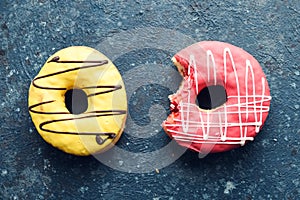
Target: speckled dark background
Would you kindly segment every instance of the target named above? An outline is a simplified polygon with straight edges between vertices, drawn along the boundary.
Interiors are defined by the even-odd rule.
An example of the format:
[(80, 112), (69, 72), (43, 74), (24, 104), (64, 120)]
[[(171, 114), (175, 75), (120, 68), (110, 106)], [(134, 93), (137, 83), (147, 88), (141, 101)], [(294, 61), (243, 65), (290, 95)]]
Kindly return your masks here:
[[(1, 110), (0, 155), (0, 199), (154, 199), (292, 199), (300, 199), (300, 124), (299, 120), (300, 102), (299, 90), (300, 70), (300, 4), (297, 0), (291, 1), (272, 1), (265, 0), (236, 2), (231, 0), (193, 1), (118, 1), (114, 2), (73, 0), (60, 1), (36, 0), (15, 1), (0, 0), (0, 72), (1, 76), (0, 103)], [(218, 40), (228, 42), (241, 47), (252, 54), (261, 64), (269, 82), (273, 98), (269, 117), (263, 129), (253, 142), (244, 147), (229, 152), (211, 155), (199, 160), (196, 153), (188, 151), (175, 162), (156, 173), (155, 171), (143, 174), (127, 173), (114, 170), (102, 164), (92, 157), (75, 157), (55, 149), (43, 141), (34, 128), (27, 110), (27, 94), (31, 79), (36, 75), (47, 58), (57, 50), (72, 45), (84, 45), (94, 47), (102, 41), (119, 32), (142, 27), (161, 27), (175, 30), (191, 37), (197, 41), (206, 40)], [(152, 95), (147, 92), (154, 88), (152, 94), (166, 88), (160, 88), (156, 85), (150, 85), (137, 91), (129, 102), (131, 115), (143, 125), (148, 123), (147, 113), (139, 111), (138, 102), (159, 103), (165, 107), (168, 103), (166, 98), (169, 91), (162, 92), (163, 95)], [(171, 66), (171, 53), (150, 49), (139, 52), (133, 52), (119, 58), (115, 61), (122, 74), (134, 67), (131, 62), (158, 62)], [(120, 141), (120, 145), (127, 144), (132, 151), (145, 151), (145, 146), (158, 147), (169, 139), (161, 132), (146, 140), (131, 138), (125, 134)]]

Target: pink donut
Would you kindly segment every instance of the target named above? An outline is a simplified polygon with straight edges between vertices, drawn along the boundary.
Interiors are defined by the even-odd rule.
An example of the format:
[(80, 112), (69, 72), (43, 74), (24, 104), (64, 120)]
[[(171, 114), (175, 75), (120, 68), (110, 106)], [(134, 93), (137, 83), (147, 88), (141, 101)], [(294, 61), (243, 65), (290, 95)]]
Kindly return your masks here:
[(203, 41), (192, 45), (178, 52), (172, 59), (177, 68), (184, 78), (181, 86), (175, 94), (169, 96), (171, 103), (171, 113), (162, 125), (167, 134), (181, 145), (204, 154), (227, 151), (237, 147), (242, 146), (247, 142), (253, 140), (263, 126), (268, 114), (271, 99), (269, 87), (265, 75), (256, 59), (244, 50), (230, 44), (216, 41)]

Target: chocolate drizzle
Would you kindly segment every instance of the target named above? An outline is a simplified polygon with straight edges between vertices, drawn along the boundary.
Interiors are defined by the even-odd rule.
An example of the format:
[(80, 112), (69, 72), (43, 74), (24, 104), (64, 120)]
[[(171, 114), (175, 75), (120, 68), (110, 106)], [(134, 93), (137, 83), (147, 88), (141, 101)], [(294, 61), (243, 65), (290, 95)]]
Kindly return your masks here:
[[(62, 122), (65, 121), (79, 120), (89, 118), (95, 118), (107, 116), (122, 115), (126, 114), (126, 110), (98, 110), (82, 113), (83, 116), (60, 119), (47, 121), (40, 123), (39, 128), (43, 131), (58, 134), (83, 135), (95, 135), (96, 142), (100, 145), (109, 139), (113, 139), (116, 137), (116, 133), (108, 132), (99, 132), (101, 133), (93, 132), (71, 132), (55, 130), (47, 129), (45, 126), (49, 124)], [(46, 63), (56, 62), (54, 63), (63, 63), (61, 64), (68, 63), (95, 63), (95, 64), (77, 67), (70, 69), (64, 70), (49, 74), (37, 77), (32, 81), (32, 85), (37, 88), (41, 89), (50, 90), (67, 90), (67, 88), (53, 87), (47, 87), (36, 84), (36, 81), (42, 79), (50, 77), (61, 74), (67, 73), (73, 71), (101, 66), (108, 63), (108, 60), (93, 61), (60, 61), (60, 57), (56, 56)], [(98, 85), (94, 86), (88, 86), (79, 89), (99, 89), (97, 88), (106, 89), (104, 91), (93, 93), (86, 96), (90, 97), (107, 93), (113, 92), (122, 88), (122, 85)], [(38, 107), (45, 104), (49, 104), (54, 102), (57, 100), (51, 100), (29, 106), (29, 111), (33, 113), (40, 114), (45, 114), (49, 115), (53, 114), (62, 115), (70, 115), (70, 112), (48, 112), (35, 110), (34, 108)], [(108, 136), (104, 139), (100, 136)]]
[[(33, 80), (32, 84), (37, 88), (41, 89), (56, 90), (65, 90), (68, 88), (60, 88), (48, 87), (40, 86), (37, 84), (35, 82), (40, 79), (46, 78), (57, 75), (65, 73), (82, 69), (92, 68), (94, 67), (98, 67), (108, 63), (108, 61), (107, 60), (99, 61), (59, 61), (59, 56), (55, 57), (51, 60), (46, 63), (50, 63), (52, 62), (61, 63), (96, 63), (96, 64), (84, 66), (74, 68), (61, 71), (37, 77), (34, 79)], [(106, 87), (104, 86), (93, 86), (89, 88)], [(114, 86), (110, 86), (108, 87), (112, 87)]]

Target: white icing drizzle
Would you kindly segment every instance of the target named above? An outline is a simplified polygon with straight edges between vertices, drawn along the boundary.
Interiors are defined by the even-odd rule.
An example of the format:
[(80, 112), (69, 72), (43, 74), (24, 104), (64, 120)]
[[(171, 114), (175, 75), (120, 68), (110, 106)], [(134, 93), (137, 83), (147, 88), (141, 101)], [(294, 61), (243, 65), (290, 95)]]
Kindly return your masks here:
[[(191, 55), (190, 57), (188, 69), (188, 92), (187, 90), (188, 94), (188, 103), (190, 104), (191, 100), (190, 102), (191, 96), (191, 81), (192, 77), (190, 76), (191, 72), (191, 65), (194, 64), (193, 67), (194, 65), (194, 70), (196, 70), (195, 60), (194, 55)], [(181, 112), (181, 116), (182, 126), (184, 133), (186, 133), (188, 132), (189, 124), (189, 114), (186, 115), (186, 120), (184, 119), (185, 115), (184, 114), (184, 110), (182, 109), (179, 111)], [(187, 113), (190, 113), (190, 107), (187, 107)], [(181, 103), (182, 105), (182, 102)]]
[(209, 136), (210, 124), (209, 118), (210, 120), (210, 115), (211, 114), (207, 113), (207, 124), (206, 128), (207, 126), (207, 131), (205, 135), (203, 136), (204, 140), (208, 140)]
[(217, 73), (215, 61), (214, 57), (210, 49), (209, 51), (208, 49), (207, 54), (207, 66), (208, 80), (210, 83), (210, 61), (209, 63), (210, 59), (211, 59), (213, 67), (214, 77), (214, 83), (216, 86), (217, 80)]
[[(191, 55), (190, 58), (189, 63), (190, 63), (192, 63), (190, 64), (189, 65), (189, 69), (191, 65), (192, 64), (194, 67), (194, 72), (195, 76), (194, 78), (196, 86), (196, 91), (197, 95), (199, 93), (198, 84), (198, 78), (197, 80), (198, 75), (196, 65), (195, 59), (194, 55)], [(190, 69), (189, 70), (189, 77), (190, 75)]]
[[(241, 101), (240, 94), (240, 90), (238, 76), (236, 69), (235, 64), (233, 60), (233, 57), (229, 48), (225, 48), (224, 51), (223, 57), (224, 61), (224, 72), (228, 71), (227, 70), (227, 62), (226, 58), (227, 58), (226, 54), (228, 54), (229, 55), (233, 70), (235, 75), (235, 79), (237, 92), (238, 98), (237, 97), (238, 103), (239, 106), (241, 104), (240, 99)], [(241, 139), (243, 135), (242, 130), (243, 130), (242, 123), (241, 108), (242, 107), (238, 106), (238, 113), (239, 121), (240, 135)], [(225, 82), (225, 86), (227, 82), (227, 80), (226, 79)], [(242, 139), (241, 142), (243, 143)], [(248, 76), (248, 74), (245, 75)], [(225, 128), (227, 128), (226, 126)], [(226, 75), (225, 76), (226, 78)]]
[[(174, 119), (175, 124), (166, 124), (167, 130), (169, 132), (177, 135), (172, 136), (178, 141), (199, 143), (214, 144), (237, 144), (244, 145), (246, 141), (250, 141), (254, 140), (254, 137), (247, 137), (248, 126), (255, 126), (255, 132), (258, 133), (262, 124), (263, 113), (268, 112), (269, 110), (269, 106), (264, 106), (263, 103), (271, 100), (271, 96), (265, 95), (266, 80), (263, 76), (261, 80), (262, 84), (262, 94), (260, 95), (256, 94), (255, 87), (255, 76), (252, 65), (249, 60), (246, 60), (245, 65), (246, 65), (245, 84), (246, 89), (245, 96), (242, 96), (240, 90), (240, 85), (236, 68), (232, 54), (229, 48), (225, 48), (223, 52), (224, 75), (225, 87), (227, 82), (227, 58), (228, 56), (234, 73), (237, 92), (237, 96), (227, 96), (228, 99), (232, 98), (237, 99), (237, 104), (226, 105), (226, 103), (222, 106), (211, 112), (206, 112), (206, 121), (204, 121), (202, 114), (197, 105), (191, 102), (191, 86), (194, 80), (197, 94), (199, 93), (198, 88), (198, 75), (196, 63), (194, 55), (190, 55), (188, 70), (188, 90), (187, 103), (180, 102), (179, 106), (179, 110), (181, 114), (181, 119)], [(211, 64), (213, 69), (213, 83), (217, 85), (217, 70), (215, 60), (211, 50), (207, 50), (206, 54), (207, 78), (210, 83), (210, 76)], [(239, 127), (239, 137), (231, 137), (227, 136), (229, 126), (230, 127)], [(228, 122), (227, 114), (238, 114), (238, 122)], [(190, 121), (190, 114), (199, 114), (200, 121)], [(248, 82), (249, 74), (250, 73), (252, 83), (252, 94), (249, 94)], [(189, 127), (194, 130), (202, 129), (202, 135), (198, 135), (193, 131), (189, 131)], [(254, 121), (248, 121), (250, 113), (254, 115)], [(170, 129), (172, 127), (182, 127), (182, 131)], [(237, 111), (228, 111), (228, 108), (237, 108)], [(219, 130), (214, 133), (210, 135), (210, 130)], [(192, 78), (191, 69), (193, 65), (194, 76)], [(242, 122), (242, 116), (245, 116), (246, 122)], [(218, 120), (213, 120), (217, 117)], [(244, 99), (243, 103), (240, 101)], [(224, 117), (224, 123), (222, 120)]]

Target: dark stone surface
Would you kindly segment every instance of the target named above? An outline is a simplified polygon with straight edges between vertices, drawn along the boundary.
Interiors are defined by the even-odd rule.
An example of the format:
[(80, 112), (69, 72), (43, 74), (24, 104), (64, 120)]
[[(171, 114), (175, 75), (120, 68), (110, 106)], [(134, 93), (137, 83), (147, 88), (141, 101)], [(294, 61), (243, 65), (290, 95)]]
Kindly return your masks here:
[[(0, 199), (172, 199), (300, 199), (300, 124), (299, 120), (300, 40), (300, 5), (298, 1), (271, 1), (265, 0), (241, 2), (237, 3), (231, 0), (219, 1), (138, 1), (118, 1), (114, 2), (74, 0), (61, 1), (37, 0), (16, 1), (1, 0), (0, 5), (0, 72), (1, 76), (0, 103), (1, 110), (0, 157)], [(31, 79), (36, 75), (47, 58), (57, 50), (72, 45), (83, 45), (93, 47), (121, 32), (144, 27), (168, 28), (186, 35), (197, 41), (208, 40), (216, 40), (228, 42), (243, 48), (254, 56), (261, 64), (267, 76), (273, 98), (269, 117), (263, 129), (253, 142), (233, 151), (208, 156), (201, 160), (196, 153), (188, 151), (173, 163), (157, 172), (141, 173), (129, 173), (117, 171), (102, 164), (93, 157), (76, 157), (57, 150), (44, 142), (35, 130), (27, 109), (27, 94)], [(133, 119), (143, 126), (151, 123), (148, 114), (149, 104), (161, 104), (164, 108), (168, 106), (167, 95), (172, 92), (165, 88), (161, 88), (153, 83), (139, 88), (129, 100), (130, 110)], [(145, 49), (127, 53), (114, 60), (123, 76), (128, 70), (145, 63), (158, 63), (168, 66), (173, 66), (169, 58), (184, 45), (180, 45), (172, 51)], [(152, 151), (165, 145), (169, 140), (162, 130), (148, 133), (154, 136), (146, 139), (135, 138), (125, 133), (118, 144), (131, 151), (140, 152)], [(148, 71), (155, 76), (155, 69)], [(167, 80), (169, 74), (163, 74)]]

